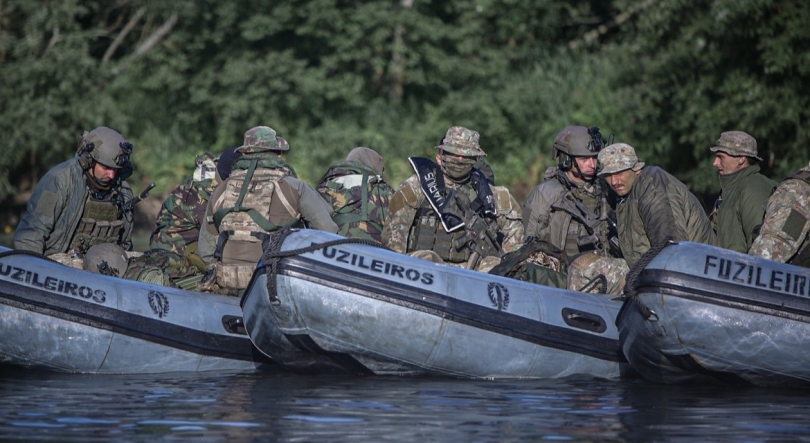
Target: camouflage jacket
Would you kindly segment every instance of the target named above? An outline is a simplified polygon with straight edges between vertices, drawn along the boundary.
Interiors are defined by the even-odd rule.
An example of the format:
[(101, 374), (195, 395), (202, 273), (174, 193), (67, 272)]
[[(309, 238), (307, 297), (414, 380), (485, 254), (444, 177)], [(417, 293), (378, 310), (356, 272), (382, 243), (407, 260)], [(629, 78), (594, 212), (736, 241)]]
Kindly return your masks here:
[(799, 178), (806, 174), (810, 176), (810, 164), (783, 181), (776, 189), (768, 201), (765, 217), (759, 236), (755, 239), (749, 252), (752, 255), (776, 261), (796, 264), (801, 266), (810, 267), (810, 263), (805, 262), (803, 257), (797, 262), (796, 254), (802, 255), (810, 246), (808, 231), (810, 231), (810, 184), (807, 179)]
[[(422, 205), (426, 198), (420, 186), (418, 177), (414, 174), (403, 183), (391, 199), (389, 218), (382, 233), (382, 239), (384, 244), (393, 250), (402, 253), (407, 251), (409, 231), (416, 217), (417, 211)], [(519, 249), (523, 243), (523, 227), (519, 205), (507, 188), (503, 187), (490, 185), (495, 202), (498, 229), (503, 239), (501, 244), (502, 252), (507, 253)], [(449, 189), (451, 181), (446, 179)], [(460, 186), (471, 186), (468, 182)]]
[(755, 230), (762, 224), (768, 199), (777, 183), (759, 173), (760, 169), (759, 165), (752, 165), (731, 174), (720, 176), (722, 196), (716, 205), (716, 211), (712, 213), (712, 221), (716, 228), (718, 246), (728, 249), (744, 253), (748, 251), (753, 242)]
[[(14, 241), (15, 248), (19, 250), (27, 250), (47, 255), (67, 252), (72, 239), (80, 223), (89, 193), (85, 180), (85, 174), (75, 157), (57, 165), (46, 173), (37, 185), (27, 204), (26, 211), (15, 232)], [(126, 251), (132, 248), (131, 237), (133, 226), (133, 217), (131, 212), (123, 215), (124, 227), (119, 243)], [(132, 199), (133, 195), (129, 185), (125, 180), (118, 191), (125, 202)]]
[(320, 181), (317, 190), (320, 194), (333, 208), (332, 219), (339, 226), (338, 234), (348, 237), (372, 239), (380, 242), (383, 228), (388, 215), (389, 200), (395, 191), (373, 169), (362, 163), (355, 161), (343, 161), (332, 166)]
[(156, 227), (150, 239), (150, 249), (165, 249), (183, 255), (187, 246), (198, 241), (200, 228), (210, 196), (218, 184), (215, 178), (196, 182), (193, 177), (188, 177), (181, 185), (174, 189), (164, 202), (157, 216)]
[(668, 236), (672, 236), (677, 241), (689, 241), (715, 245), (716, 237), (706, 214), (698, 199), (688, 190), (687, 186), (657, 166), (645, 166), (642, 170), (627, 196), (619, 202), (617, 209), (619, 238), (625, 259), (630, 268), (653, 246), (663, 241)]

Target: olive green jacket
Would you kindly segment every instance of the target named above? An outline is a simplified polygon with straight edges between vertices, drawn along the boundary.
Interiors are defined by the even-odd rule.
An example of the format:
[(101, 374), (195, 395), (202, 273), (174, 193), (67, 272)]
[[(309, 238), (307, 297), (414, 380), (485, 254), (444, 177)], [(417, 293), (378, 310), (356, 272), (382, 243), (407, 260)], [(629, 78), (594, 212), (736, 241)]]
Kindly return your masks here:
[(760, 169), (759, 165), (753, 165), (731, 174), (719, 176), (720, 180), (722, 196), (715, 217), (718, 246), (743, 253), (747, 253), (753, 243), (755, 230), (762, 224), (768, 199), (777, 183), (759, 173)]
[(716, 237), (709, 220), (700, 202), (688, 189), (686, 185), (657, 166), (646, 166), (641, 171), (627, 196), (619, 202), (617, 209), (619, 238), (622, 252), (627, 263), (631, 268), (652, 245), (657, 245), (668, 236), (672, 236), (675, 241), (688, 241), (716, 245)]
[[(27, 204), (26, 211), (16, 230), (14, 238), (15, 249), (32, 251), (46, 255), (67, 252), (74, 234), (80, 222), (89, 193), (85, 180), (85, 174), (77, 160), (73, 158), (57, 165), (45, 174), (39, 182)], [(124, 230), (119, 244), (126, 250), (132, 250), (131, 236), (133, 227), (133, 214), (124, 214)], [(132, 199), (133, 195), (129, 184), (125, 181), (120, 185), (126, 201)]]

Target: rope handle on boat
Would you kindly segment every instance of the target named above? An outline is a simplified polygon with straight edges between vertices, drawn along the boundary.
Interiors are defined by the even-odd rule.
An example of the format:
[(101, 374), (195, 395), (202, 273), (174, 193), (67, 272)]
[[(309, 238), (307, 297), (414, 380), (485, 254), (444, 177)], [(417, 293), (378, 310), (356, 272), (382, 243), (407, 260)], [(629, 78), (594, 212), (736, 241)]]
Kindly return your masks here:
[(655, 316), (654, 321), (658, 318), (657, 314), (642, 303), (637, 297), (638, 283), (638, 278), (641, 272), (668, 246), (677, 243), (672, 236), (667, 236), (660, 242), (652, 247), (642, 255), (638, 262), (629, 271), (626, 277), (626, 283), (623, 291), (625, 299), (630, 299), (637, 304), (646, 321)]
[(267, 286), (269, 298), (271, 303), (276, 304), (280, 303), (277, 294), (276, 280), (278, 272), (278, 264), (281, 258), (293, 256), (315, 251), (329, 247), (345, 244), (361, 244), (391, 250), (375, 240), (352, 238), (344, 238), (317, 244), (313, 244), (307, 247), (289, 250), (285, 251), (281, 251), (285, 238), (297, 230), (287, 226), (285, 226), (274, 232), (264, 249), (262, 258), (266, 266)]
[(580, 292), (589, 292), (593, 289), (599, 288), (597, 293), (602, 294), (607, 294), (607, 278), (602, 274), (598, 274), (584, 285), (577, 290)]

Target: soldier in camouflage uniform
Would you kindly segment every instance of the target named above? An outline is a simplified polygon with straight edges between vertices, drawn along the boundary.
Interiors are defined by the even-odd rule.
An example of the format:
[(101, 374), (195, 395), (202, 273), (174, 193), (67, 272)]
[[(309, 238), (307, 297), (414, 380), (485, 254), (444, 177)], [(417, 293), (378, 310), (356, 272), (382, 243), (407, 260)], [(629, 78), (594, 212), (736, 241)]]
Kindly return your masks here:
[(352, 150), (344, 161), (332, 165), (320, 182), (316, 190), (333, 207), (332, 218), (339, 228), (337, 233), (346, 237), (371, 239), (380, 242), (382, 232), (388, 213), (389, 200), (395, 191), (383, 180), (384, 160), (376, 151), (365, 147), (359, 147)]
[(449, 129), (441, 144), (436, 147), (439, 151), (435, 163), (426, 158), (409, 158), (416, 173), (405, 181), (391, 199), (389, 217), (382, 234), (383, 243), (393, 250), (458, 266), (486, 272), (498, 263), (501, 255), (518, 249), (522, 245), (523, 229), (518, 204), (506, 188), (490, 185), (485, 175), (473, 167), (479, 157), (486, 155), (479, 145), (479, 132), (456, 126)]
[(749, 253), (754, 256), (810, 268), (810, 242), (808, 232), (810, 228), (810, 164), (785, 179), (776, 189), (768, 201), (766, 212), (759, 236), (755, 239)]
[(174, 189), (164, 202), (157, 216), (156, 227), (150, 239), (150, 249), (165, 249), (187, 257), (203, 270), (205, 266), (196, 253), (199, 230), (210, 195), (219, 183), (217, 175), (217, 158), (209, 152), (195, 157), (196, 168), (192, 176), (183, 181), (181, 185)]
[(313, 188), (297, 178), (292, 167), (283, 160), (283, 153), (290, 149), (290, 145), (271, 128), (264, 126), (258, 126), (246, 131), (243, 145), (236, 150), (242, 154), (234, 163), (229, 177), (216, 188), (209, 201), (200, 231), (198, 254), (206, 264), (206, 276), (198, 286), (198, 290), (233, 295), (241, 295), (252, 277), (256, 265), (263, 253), (263, 246), (270, 238), (271, 233), (284, 226), (306, 226), (334, 233), (339, 229), (331, 218), (331, 208)]
[(766, 202), (777, 183), (761, 174), (757, 162), (762, 160), (758, 155), (756, 140), (750, 135), (741, 131), (724, 131), (710, 151), (716, 154), (713, 164), (718, 170), (721, 187), (721, 193), (715, 204), (715, 210), (709, 215), (718, 238), (718, 246), (739, 252), (746, 253), (751, 246), (764, 217)]

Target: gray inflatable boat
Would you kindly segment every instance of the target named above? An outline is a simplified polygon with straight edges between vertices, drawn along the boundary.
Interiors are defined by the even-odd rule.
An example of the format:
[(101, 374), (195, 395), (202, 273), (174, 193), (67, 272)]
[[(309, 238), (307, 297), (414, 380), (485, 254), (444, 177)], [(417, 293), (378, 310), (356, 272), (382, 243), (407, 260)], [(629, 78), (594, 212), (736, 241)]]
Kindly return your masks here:
[(629, 297), (617, 320), (623, 351), (633, 367), (645, 377), (658, 382), (673, 383), (701, 379), (705, 381), (762, 385), (783, 385), (810, 382), (810, 354), (803, 349), (810, 339), (810, 269), (775, 262), (715, 247), (689, 242), (668, 245), (648, 258), (648, 264), (633, 278), (634, 269), (628, 277)]
[(0, 363), (40, 367), (60, 371), (86, 373), (156, 373), (182, 371), (254, 371), (273, 362), (255, 349), (246, 335), (238, 298), (192, 292), (115, 278), (77, 270), (29, 253), (0, 248)]
[(265, 261), (242, 301), (246, 327), (255, 345), (276, 361), (290, 366), (331, 369), (338, 368), (351, 373), (408, 375), (427, 374), (482, 378), (555, 378), (578, 374), (616, 379), (630, 369), (619, 350), (618, 332), (614, 324), (621, 303), (605, 296), (566, 291), (425, 261), (320, 231), (300, 230), (274, 236), (276, 244), (265, 249)]

